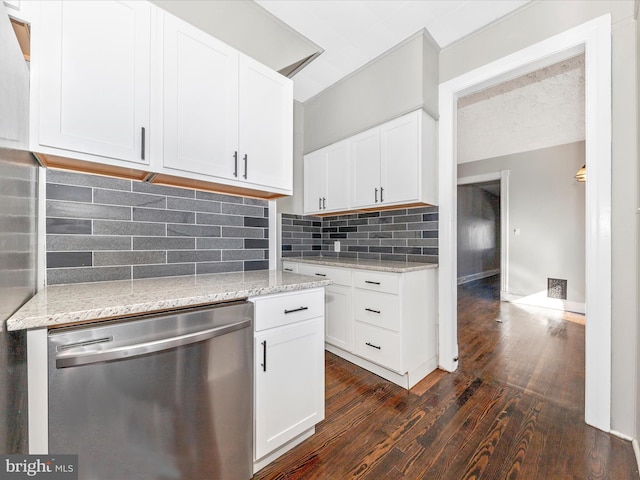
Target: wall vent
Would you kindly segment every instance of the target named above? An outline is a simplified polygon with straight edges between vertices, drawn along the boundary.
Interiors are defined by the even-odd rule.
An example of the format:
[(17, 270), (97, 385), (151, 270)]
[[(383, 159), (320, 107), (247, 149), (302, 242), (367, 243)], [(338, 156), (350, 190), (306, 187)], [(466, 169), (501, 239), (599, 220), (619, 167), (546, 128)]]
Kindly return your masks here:
[(566, 300), (567, 298), (567, 280), (561, 279), (548, 278), (547, 287), (547, 296), (550, 298)]

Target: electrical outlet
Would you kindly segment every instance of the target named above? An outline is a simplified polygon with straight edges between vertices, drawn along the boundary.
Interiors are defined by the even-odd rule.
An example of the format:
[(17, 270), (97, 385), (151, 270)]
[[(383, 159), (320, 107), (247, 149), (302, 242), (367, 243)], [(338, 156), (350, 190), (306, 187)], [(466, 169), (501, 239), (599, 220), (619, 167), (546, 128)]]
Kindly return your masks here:
[(340, 246), (340, 241), (334, 241), (334, 251), (336, 252), (340, 252), (341, 244)]

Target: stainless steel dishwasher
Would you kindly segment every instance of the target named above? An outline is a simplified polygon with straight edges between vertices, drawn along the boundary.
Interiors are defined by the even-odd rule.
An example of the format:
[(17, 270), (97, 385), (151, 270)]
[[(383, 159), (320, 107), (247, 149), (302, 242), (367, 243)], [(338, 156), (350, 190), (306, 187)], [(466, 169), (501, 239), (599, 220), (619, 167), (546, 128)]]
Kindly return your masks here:
[(250, 479), (252, 474), (253, 386), (253, 303), (241, 301), (226, 304), (153, 315), (102, 324), (51, 330), (48, 337), (49, 409), (49, 453), (54, 454), (78, 454), (79, 478), (83, 480), (153, 480), (186, 479), (219, 480)]

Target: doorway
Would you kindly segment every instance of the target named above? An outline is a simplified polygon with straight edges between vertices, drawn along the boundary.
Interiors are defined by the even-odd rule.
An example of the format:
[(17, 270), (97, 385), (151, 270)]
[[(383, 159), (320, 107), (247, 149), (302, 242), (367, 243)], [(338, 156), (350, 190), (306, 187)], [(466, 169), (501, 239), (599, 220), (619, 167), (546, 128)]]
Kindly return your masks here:
[(457, 305), (456, 212), (457, 205), (456, 188), (457, 183), (456, 116), (457, 99), (462, 96), (585, 52), (586, 109), (586, 166), (593, 181), (586, 183), (586, 301), (589, 306), (589, 317), (598, 320), (587, 322), (585, 334), (585, 422), (602, 430), (609, 431), (611, 418), (611, 145), (611, 22), (610, 16), (603, 16), (448, 81), (440, 85), (439, 170), (440, 257), (439, 280), (439, 364), (444, 370), (453, 371), (457, 368), (458, 357), (456, 309)]

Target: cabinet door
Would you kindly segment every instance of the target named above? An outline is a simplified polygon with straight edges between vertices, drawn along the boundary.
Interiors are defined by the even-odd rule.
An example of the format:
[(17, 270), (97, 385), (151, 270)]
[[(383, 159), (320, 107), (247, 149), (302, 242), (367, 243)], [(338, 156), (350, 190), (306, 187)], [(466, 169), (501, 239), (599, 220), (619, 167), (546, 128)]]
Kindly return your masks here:
[(336, 285), (326, 286), (325, 305), (325, 341), (341, 349), (351, 352), (353, 348), (353, 320), (351, 287)]
[(255, 339), (255, 460), (260, 459), (313, 426), (324, 418), (324, 346), (323, 317), (276, 328), (257, 333)]
[(349, 207), (349, 194), (350, 190), (349, 183), (349, 141), (343, 141), (326, 148), (326, 166), (327, 170), (326, 185), (326, 202), (324, 210), (334, 212), (347, 210)]
[(305, 214), (314, 213), (320, 213), (323, 209), (323, 199), (326, 206), (327, 196), (326, 188), (327, 180), (327, 171), (326, 150), (322, 149), (304, 156), (304, 210)]
[(293, 93), (291, 80), (241, 54), (240, 61), (239, 130), (240, 134), (239, 149), (241, 179), (249, 183), (288, 190), (292, 190)]
[(352, 173), (351, 178), (351, 207), (376, 206), (379, 201), (380, 173), (380, 128), (375, 128), (364, 132), (351, 138), (351, 169)]
[(382, 125), (380, 130), (381, 140), (381, 185), (382, 189), (381, 200), (382, 204), (390, 204), (419, 201), (421, 172), (420, 157), (420, 134), (419, 115), (422, 112), (418, 111)]
[(34, 39), (37, 43), (37, 56), (32, 57), (33, 74), (38, 77), (39, 91), (39, 122), (38, 141), (40, 145), (102, 156), (122, 160), (149, 163), (145, 137), (149, 135), (150, 40), (151, 8), (149, 3), (136, 1), (97, 1), (93, 2), (75, 1), (41, 2), (40, 22), (34, 26)]
[(239, 178), (239, 166), (236, 160), (238, 140), (238, 55), (237, 51), (172, 15), (163, 14), (163, 165), (170, 168), (227, 178)]

